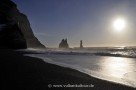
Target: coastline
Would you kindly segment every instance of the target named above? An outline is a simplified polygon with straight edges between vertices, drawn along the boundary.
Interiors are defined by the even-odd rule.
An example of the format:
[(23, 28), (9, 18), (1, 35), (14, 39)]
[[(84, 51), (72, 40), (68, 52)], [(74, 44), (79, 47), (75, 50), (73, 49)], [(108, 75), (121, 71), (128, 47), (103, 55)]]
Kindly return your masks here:
[(135, 88), (107, 81), (98, 79), (90, 76), (86, 74), (80, 72), (76, 70), (64, 67), (59, 66), (52, 64), (47, 63), (40, 59), (26, 56), (24, 56), (15, 51), (1, 49), (0, 52), (0, 63), (1, 63), (0, 67), (1, 67), (0, 69), (2, 73), (1, 75), (1, 79), (2, 85), (1, 90), (13, 89), (26, 90), (42, 90), (46, 89), (55, 88), (53, 85), (69, 85), (69, 87), (56, 87), (57, 90), (62, 88), (65, 89), (71, 89), (69, 90), (78, 89), (70, 86), (71, 85), (92, 85), (89, 87), (79, 87), (77, 88), (83, 90), (89, 89), (88, 90), (92, 89), (93, 90), (134, 90)]

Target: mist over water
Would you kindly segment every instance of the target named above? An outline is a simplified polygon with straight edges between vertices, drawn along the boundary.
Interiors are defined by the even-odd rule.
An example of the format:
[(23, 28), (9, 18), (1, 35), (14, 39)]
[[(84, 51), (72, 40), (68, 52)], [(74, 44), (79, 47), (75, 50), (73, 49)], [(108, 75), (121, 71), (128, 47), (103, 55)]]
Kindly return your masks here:
[[(134, 58), (135, 54), (135, 50), (133, 49), (126, 50), (122, 49), (104, 49), (106, 50), (102, 49), (97, 50), (93, 49), (82, 49), (84, 50), (76, 49), (63, 50), (61, 49), (50, 49), (46, 50), (32, 50), (35, 51), (39, 53), (40, 54), (27, 54), (27, 56), (37, 57), (42, 59), (46, 62), (56, 64), (61, 66), (66, 67), (72, 68), (78, 70), (82, 72), (98, 78), (102, 79), (119, 83), (127, 85), (134, 87), (136, 87), (136, 58)], [(30, 52), (31, 50), (27, 50)], [(131, 57), (131, 58), (129, 58), (127, 57)], [(133, 56), (133, 59), (132, 57)]]

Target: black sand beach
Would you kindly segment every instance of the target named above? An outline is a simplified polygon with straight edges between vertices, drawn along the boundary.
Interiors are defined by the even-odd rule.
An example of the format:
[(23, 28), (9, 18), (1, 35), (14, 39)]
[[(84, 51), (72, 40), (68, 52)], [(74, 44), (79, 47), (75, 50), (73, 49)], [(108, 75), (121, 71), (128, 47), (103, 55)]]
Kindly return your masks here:
[[(1, 85), (0, 90), (16, 90), (14, 89), (21, 90), (35, 90), (60, 89), (64, 89), (75, 90), (73, 89), (80, 90), (135, 90), (135, 88), (130, 87), (123, 85), (110, 82), (98, 79), (85, 74), (75, 70), (58, 66), (56, 65), (46, 63), (40, 59), (26, 56), (24, 56), (16, 51), (8, 50), (0, 50), (0, 70), (1, 74), (0, 75), (0, 79)], [(90, 85), (90, 87), (84, 86), (86, 87), (80, 88), (78, 88), (82, 85)], [(80, 86), (77, 88), (73, 88), (75, 87), (71, 85), (76, 85)], [(66, 85), (70, 87), (64, 87), (64, 84), (65, 85)], [(61, 86), (62, 84), (63, 86)], [(55, 86), (56, 85), (58, 86)]]

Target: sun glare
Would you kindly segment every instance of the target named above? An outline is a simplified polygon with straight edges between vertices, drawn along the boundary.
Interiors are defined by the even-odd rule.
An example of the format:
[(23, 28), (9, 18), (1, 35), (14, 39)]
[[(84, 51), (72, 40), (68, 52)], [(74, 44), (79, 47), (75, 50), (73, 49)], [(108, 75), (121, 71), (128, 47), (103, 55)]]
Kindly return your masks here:
[(114, 30), (119, 32), (125, 29), (126, 25), (126, 21), (122, 18), (118, 18), (113, 21), (113, 26)]

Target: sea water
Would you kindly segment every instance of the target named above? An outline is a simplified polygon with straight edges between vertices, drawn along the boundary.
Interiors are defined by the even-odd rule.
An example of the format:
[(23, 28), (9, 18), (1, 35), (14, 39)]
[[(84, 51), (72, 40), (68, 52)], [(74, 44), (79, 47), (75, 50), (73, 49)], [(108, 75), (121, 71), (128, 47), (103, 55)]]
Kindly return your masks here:
[(133, 49), (126, 50), (114, 49), (101, 49), (97, 50), (91, 49), (81, 49), (83, 50), (77, 49), (71, 49), (67, 50), (57, 49), (50, 49), (46, 50), (26, 50), (29, 52), (38, 52), (35, 54), (25, 54), (25, 55), (42, 59), (46, 62), (54, 64), (65, 67), (67, 67), (78, 70), (79, 71), (85, 73), (89, 75), (97, 78), (122, 84), (134, 87), (136, 87), (136, 60), (135, 55), (136, 57), (135, 50)]

